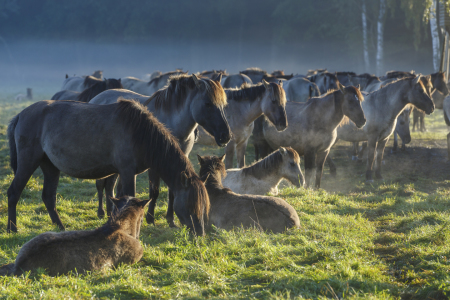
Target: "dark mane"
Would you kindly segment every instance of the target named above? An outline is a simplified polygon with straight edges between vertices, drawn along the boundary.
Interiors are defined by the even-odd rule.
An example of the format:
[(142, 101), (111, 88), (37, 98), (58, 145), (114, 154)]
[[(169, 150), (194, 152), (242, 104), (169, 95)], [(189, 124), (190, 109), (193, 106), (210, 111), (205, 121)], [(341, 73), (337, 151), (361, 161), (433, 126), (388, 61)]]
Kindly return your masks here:
[[(227, 99), (232, 99), (236, 101), (254, 101), (263, 95), (267, 91), (263, 83), (253, 84), (254, 85), (245, 82), (238, 88), (233, 88), (225, 89), (225, 94), (226, 92)], [(275, 83), (269, 83), (272, 88), (275, 99), (281, 104), (286, 104), (286, 99), (283, 88), (279, 85)]]
[[(196, 86), (196, 84), (192, 75), (182, 74), (170, 76), (168, 85), (153, 94), (144, 104), (146, 107), (151, 101), (155, 101), (155, 109), (157, 110), (161, 109), (168, 112), (181, 109), (185, 102), (186, 96), (189, 89), (194, 89), (199, 90), (200, 88)], [(200, 78), (198, 80), (202, 89), (206, 90), (212, 102), (215, 106), (227, 106), (226, 95), (221, 85), (213, 80), (206, 78)]]
[(247, 75), (251, 74), (252, 75), (268, 75), (268, 73), (260, 68), (252, 67), (253, 68), (248, 68), (243, 71), (240, 71), (240, 73)]
[(104, 80), (91, 76), (86, 76), (83, 83), (85, 87), (90, 87), (95, 84), (99, 82), (101, 82)]
[(184, 73), (181, 69), (176, 69), (178, 70), (167, 72), (168, 73), (163, 73), (158, 76), (155, 77), (151, 79), (148, 83), (148, 85), (154, 84), (152, 83), (159, 84), (161, 80), (166, 80), (170, 77), (174, 75), (185, 74), (187, 74), (187, 72)]
[[(264, 178), (268, 173), (263, 171), (269, 169), (278, 168), (283, 161), (283, 157), (279, 149), (266, 156), (266, 157), (255, 162), (251, 165), (242, 169), (243, 174), (246, 176), (252, 176), (258, 179)], [(297, 152), (290, 147), (285, 147), (288, 153), (290, 158), (294, 159), (295, 163), (300, 163), (300, 158)]]
[(337, 71), (339, 72), (335, 72), (337, 76), (342, 75), (347, 75), (356, 76), (358, 75), (354, 72), (348, 71)]
[(146, 108), (138, 102), (120, 99), (117, 106), (116, 111), (118, 118), (132, 134), (132, 138), (135, 149), (144, 155), (146, 160), (146, 164), (151, 166), (169, 186), (181, 187), (181, 173), (185, 172), (191, 183), (187, 207), (191, 213), (196, 215), (201, 220), (204, 211), (207, 215), (209, 211), (209, 197), (200, 179), (195, 172), (191, 163), (180, 148), (178, 142), (166, 128), (163, 124), (158, 121)]
[(414, 71), (409, 72), (401, 71), (387, 71), (385, 77), (386, 79), (397, 78), (403, 78), (407, 77), (412, 78), (410, 77), (415, 77), (416, 75)]
[(108, 80), (101, 81), (96, 83), (90, 87), (87, 88), (77, 96), (76, 100), (79, 101), (84, 102), (88, 102), (96, 96), (102, 92), (108, 89), (122, 89), (123, 87), (121, 83), (121, 80), (113, 79), (106, 79)]

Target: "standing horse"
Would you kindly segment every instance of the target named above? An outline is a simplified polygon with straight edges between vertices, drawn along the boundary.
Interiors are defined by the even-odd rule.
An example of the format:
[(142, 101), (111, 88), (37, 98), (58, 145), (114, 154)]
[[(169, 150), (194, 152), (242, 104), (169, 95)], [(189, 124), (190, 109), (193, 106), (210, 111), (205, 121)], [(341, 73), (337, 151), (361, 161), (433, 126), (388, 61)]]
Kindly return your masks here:
[(140, 229), (144, 214), (144, 208), (150, 200), (141, 200), (131, 197), (123, 197), (119, 199), (111, 199), (120, 210), (104, 225), (94, 230), (59, 232), (48, 232), (40, 234), (24, 244), (20, 250), (14, 263), (0, 267), (0, 275), (21, 275), (28, 271), (34, 271), (39, 268), (43, 268), (51, 277), (72, 272), (84, 273), (88, 271), (94, 271), (110, 267), (116, 267), (122, 264), (133, 264), (140, 260), (143, 254), (143, 248), (139, 241)]
[(228, 72), (227, 74), (226, 70), (212, 70), (210, 71), (203, 71), (199, 73), (199, 76), (202, 77), (206, 77), (210, 79), (212, 79), (216, 78), (220, 75), (224, 76), (228, 76)]
[(406, 78), (395, 81), (378, 90), (367, 95), (363, 104), (363, 108), (367, 119), (367, 123), (363, 130), (357, 129), (354, 124), (348, 124), (343, 126), (338, 129), (338, 139), (353, 142), (368, 141), (368, 157), (366, 175), (366, 181), (373, 182), (372, 176), (375, 158), (376, 159), (375, 170), (375, 179), (382, 179), (381, 172), (381, 164), (383, 157), (385, 146), (390, 136), (394, 131), (398, 117), (408, 104), (424, 111), (428, 114), (434, 112), (434, 106), (433, 102), (430, 98), (431, 84), (424, 86), (423, 81), (419, 75), (414, 78)]
[(82, 92), (85, 89), (90, 87), (99, 82), (103, 82), (103, 79), (100, 79), (93, 76), (82, 76), (84, 77), (77, 76), (73, 76), (75, 77), (70, 77), (65, 79), (61, 88), (61, 91), (65, 90)]
[(244, 74), (235, 74), (233, 75), (229, 75), (223, 79), (222, 79), (221, 83), (224, 88), (237, 88), (241, 86), (245, 83), (250, 84), (252, 84), (252, 80), (246, 75)]
[(11, 166), (15, 175), (8, 192), (8, 231), (17, 231), (16, 206), (21, 194), (33, 172), (40, 167), (44, 175), (44, 180), (42, 198), (52, 220), (64, 231), (63, 225), (56, 210), (56, 190), (58, 185), (60, 172), (76, 178), (91, 179), (104, 178), (116, 173), (120, 174), (124, 195), (134, 196), (136, 175), (150, 168), (163, 179), (174, 194), (174, 209), (181, 222), (199, 234), (203, 234), (203, 222), (208, 213), (209, 201), (204, 185), (195, 172), (190, 162), (181, 150), (175, 137), (144, 107), (137, 102), (124, 100), (108, 105), (96, 105), (73, 101), (49, 101), (36, 102), (26, 108), (11, 120), (7, 130), (9, 141)]
[(354, 87), (345, 87), (339, 84), (340, 88), (335, 91), (331, 91), (317, 98), (312, 98), (306, 103), (287, 102), (286, 109), (289, 125), (286, 131), (281, 132), (277, 132), (268, 123), (264, 123), (263, 131), (265, 139), (270, 146), (275, 149), (281, 146), (289, 146), (296, 150), (300, 156), (305, 156), (305, 174), (307, 186), (311, 187), (314, 168), (316, 169), (316, 174), (315, 187), (320, 188), (323, 166), (331, 147), (336, 142), (337, 129), (340, 124), (345, 123), (349, 119), (356, 123), (357, 127), (360, 128), (365, 125), (366, 120), (361, 105), (364, 98), (358, 89)]
[(310, 81), (315, 83), (319, 89), (319, 90), (321, 94), (325, 93), (330, 90), (334, 90), (338, 89), (339, 85), (339, 81), (336, 75), (328, 72), (320, 72), (322, 73), (318, 73), (315, 75), (309, 76), (307, 77)]
[[(209, 133), (213, 135), (218, 146), (225, 146), (231, 138), (231, 132), (225, 117), (224, 108), (227, 104), (225, 92), (220, 84), (221, 75), (215, 80), (204, 78), (199, 79), (195, 74), (191, 75), (174, 75), (170, 78), (167, 86), (155, 93), (150, 98), (127, 90), (110, 90), (102, 93), (89, 102), (96, 104), (108, 104), (116, 102), (119, 98), (134, 99), (145, 105), (154, 115), (157, 119), (165, 125), (179, 141), (181, 149), (188, 156), (195, 141), (195, 130), (199, 124)], [(154, 211), (157, 198), (159, 194), (160, 176), (151, 169), (148, 171), (151, 203), (146, 218), (148, 223), (154, 223)], [(99, 198), (99, 204), (98, 213), (99, 217), (105, 216), (102, 203), (103, 188), (106, 188), (107, 197), (112, 196), (114, 184), (116, 177), (97, 181), (97, 187)], [(175, 226), (173, 219), (173, 194), (169, 190), (169, 203), (166, 218), (171, 226)], [(109, 212), (111, 208), (107, 206)]]
[[(227, 97), (228, 104), (225, 109), (226, 117), (232, 132), (232, 138), (226, 147), (225, 152), (227, 154), (225, 163), (227, 168), (233, 168), (233, 162), (234, 154), (236, 151), (237, 165), (241, 168), (245, 166), (245, 153), (250, 136), (253, 130), (253, 122), (259, 117), (263, 115), (280, 131), (284, 130), (287, 126), (285, 106), (286, 100), (284, 91), (280, 85), (273, 83), (268, 83), (264, 81), (256, 85), (244, 84), (239, 88), (235, 89), (225, 89)], [(212, 144), (212, 138), (210, 135), (207, 142), (208, 136), (201, 129), (198, 143)]]
[(264, 195), (270, 192), (272, 195), (278, 195), (278, 185), (284, 178), (297, 187), (302, 187), (304, 183), (304, 177), (300, 167), (300, 157), (296, 151), (289, 147), (285, 148), (281, 147), (265, 158), (258, 161), (247, 167), (239, 169), (227, 169), (227, 176), (223, 181), (224, 187), (230, 188), (233, 192), (241, 194), (247, 194)]
[(394, 132), (394, 139), (393, 148), (391, 152), (393, 153), (397, 152), (398, 146), (398, 137), (399, 135), (402, 141), (402, 145), (401, 150), (404, 151), (406, 150), (406, 144), (410, 143), (411, 139), (410, 130), (410, 115), (412, 110), (411, 108), (407, 108), (403, 110), (403, 112), (398, 116), (397, 121), (397, 123)]
[(306, 78), (297, 77), (290, 80), (284, 82), (283, 87), (285, 91), (287, 101), (300, 102), (306, 102), (310, 98), (320, 96), (320, 91), (316, 84), (310, 81)]
[(122, 78), (122, 84), (124, 88), (135, 92), (140, 94), (149, 96), (165, 86), (168, 80), (171, 76), (183, 74), (187, 74), (188, 72), (184, 72), (178, 69), (178, 70), (165, 73), (152, 79), (148, 82), (144, 81), (134, 77), (128, 77)]
[(200, 173), (203, 179), (207, 179), (205, 183), (211, 202), (211, 209), (207, 227), (213, 225), (218, 228), (229, 230), (237, 227), (250, 228), (255, 227), (263, 231), (267, 231), (275, 233), (279, 233), (283, 232), (287, 229), (300, 227), (300, 223), (298, 215), (294, 208), (282, 199), (275, 197), (236, 194), (229, 189), (222, 186), (222, 177), (226, 176), (225, 167), (223, 161), (224, 157), (219, 158), (215, 156), (198, 156), (200, 167)]
[(85, 90), (81, 92), (66, 90), (61, 91), (56, 93), (50, 100), (71, 100), (83, 102), (88, 102), (96, 96), (102, 92), (109, 89), (118, 89), (123, 88), (121, 83), (121, 79), (106, 79), (96, 83), (90, 87), (86, 88)]
[(263, 81), (264, 76), (270, 75), (267, 72), (259, 68), (247, 68), (246, 70), (238, 72), (241, 74), (243, 74), (249, 77), (254, 84), (258, 83)]

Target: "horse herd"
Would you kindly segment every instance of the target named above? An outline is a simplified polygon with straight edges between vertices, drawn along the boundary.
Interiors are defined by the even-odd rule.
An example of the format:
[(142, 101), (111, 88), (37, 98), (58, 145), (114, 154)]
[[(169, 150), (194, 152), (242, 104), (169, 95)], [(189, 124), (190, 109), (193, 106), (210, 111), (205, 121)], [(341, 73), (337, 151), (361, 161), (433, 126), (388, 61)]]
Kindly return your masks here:
[[(418, 110), (417, 116), (433, 113), (435, 107), (443, 108), (446, 121), (450, 126), (450, 99), (445, 98), (449, 93), (443, 72), (424, 76), (410, 72), (388, 72), (384, 77), (348, 72), (309, 71), (307, 75), (286, 75), (281, 70), (270, 74), (258, 68), (250, 68), (232, 76), (224, 71), (213, 71), (191, 74), (178, 69), (169, 73), (154, 72), (148, 81), (130, 77), (103, 80), (101, 71), (92, 76), (66, 77), (60, 92), (56, 93), (51, 100), (39, 101), (26, 108), (11, 120), (7, 131), (10, 148), (10, 163), (15, 175), (8, 192), (8, 232), (17, 232), (16, 207), (21, 194), (33, 172), (40, 166), (44, 176), (42, 199), (53, 223), (65, 230), (56, 209), (56, 192), (61, 171), (75, 178), (95, 179), (99, 197), (98, 217), (104, 217), (103, 198), (105, 193), (108, 222), (97, 230), (41, 234), (24, 245), (15, 262), (0, 268), (0, 275), (18, 274), (39, 267), (47, 268), (50, 274), (66, 273), (71, 270), (94, 270), (123, 263), (133, 263), (142, 257), (142, 248), (139, 243), (139, 233), (145, 205), (149, 204), (146, 221), (154, 224), (154, 213), (161, 179), (168, 185), (169, 199), (166, 218), (170, 226), (175, 226), (174, 215), (195, 234), (204, 235), (206, 229), (213, 225), (219, 228), (252, 227), (276, 233), (300, 226), (297, 212), (283, 199), (264, 195), (269, 192), (276, 196), (278, 184), (284, 179), (299, 187), (320, 187), (324, 163), (329, 163), (331, 174), (336, 174), (336, 167), (328, 154), (338, 139), (354, 143), (354, 157), (361, 159), (363, 151), (358, 148), (359, 141), (368, 150), (366, 180), (381, 179), (381, 167), (385, 146), (392, 133), (398, 133), (404, 145), (410, 141), (409, 116), (413, 108)], [(225, 147), (224, 156), (197, 156), (201, 172), (197, 175), (188, 157), (195, 143)], [(136, 200), (136, 175), (148, 171), (150, 201)], [(83, 249), (73, 245), (73, 239), (83, 240), (103, 254), (102, 258), (83, 257)], [(257, 162), (245, 167), (245, 151), (252, 133)], [(300, 155), (305, 159), (305, 177), (300, 167)], [(117, 180), (119, 199), (113, 198)], [(232, 168), (235, 152), (238, 168)], [(423, 117), (419, 128), (424, 130)]]

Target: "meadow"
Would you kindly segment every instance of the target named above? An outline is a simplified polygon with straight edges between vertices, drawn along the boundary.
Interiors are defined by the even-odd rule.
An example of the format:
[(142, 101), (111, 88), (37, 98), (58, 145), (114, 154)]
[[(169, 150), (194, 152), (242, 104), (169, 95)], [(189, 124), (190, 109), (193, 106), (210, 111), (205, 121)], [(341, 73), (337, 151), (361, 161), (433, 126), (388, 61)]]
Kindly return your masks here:
[[(297, 209), (302, 228), (277, 235), (253, 230), (236, 229), (228, 232), (214, 228), (206, 237), (192, 237), (185, 228), (169, 228), (165, 219), (167, 188), (163, 186), (157, 204), (155, 226), (144, 223), (141, 232), (141, 240), (145, 250), (142, 259), (137, 264), (85, 274), (74, 273), (56, 277), (47, 276), (44, 270), (18, 277), (0, 277), (0, 298), (23, 299), (28, 298), (51, 299), (148, 299), (198, 298), (287, 299), (448, 299), (450, 294), (450, 175), (446, 139), (447, 131), (441, 111), (437, 111), (426, 118), (428, 133), (412, 133), (412, 141), (405, 152), (390, 154), (392, 140), (387, 146), (383, 171), (384, 180), (369, 184), (364, 181), (365, 164), (351, 161), (351, 143), (338, 142), (331, 154), (339, 168), (337, 178), (331, 177), (326, 166), (321, 190), (300, 189), (284, 184), (280, 196)], [(33, 237), (46, 231), (59, 231), (52, 224), (41, 198), (43, 178), (40, 170), (36, 171), (22, 194), (18, 207), (18, 219), (19, 233), (6, 234), (7, 212), (7, 190), (13, 178), (12, 170), (9, 166), (9, 152), (6, 130), (9, 119), (33, 102), (15, 102), (12, 94), (0, 95), (0, 265), (13, 262), (21, 246)], [(96, 218), (97, 197), (94, 180), (81, 180), (62, 175), (58, 189), (57, 209), (67, 230), (94, 229), (106, 221)], [(205, 147), (196, 145), (191, 153), (191, 160), (198, 171), (196, 154), (221, 154), (223, 149)], [(140, 174), (137, 180), (137, 197), (148, 198), (147, 174)], [(247, 152), (247, 163), (254, 161), (254, 151), (251, 142)], [(36, 100), (50, 98), (52, 94), (38, 94)]]

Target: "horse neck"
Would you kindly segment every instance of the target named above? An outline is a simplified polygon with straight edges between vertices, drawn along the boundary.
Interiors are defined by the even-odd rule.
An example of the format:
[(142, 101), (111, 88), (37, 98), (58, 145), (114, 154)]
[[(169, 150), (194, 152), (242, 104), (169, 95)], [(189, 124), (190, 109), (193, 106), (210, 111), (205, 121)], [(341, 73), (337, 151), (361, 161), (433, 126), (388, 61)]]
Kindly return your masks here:
[(384, 113), (389, 112), (390, 114), (390, 119), (396, 119), (405, 108), (408, 103), (410, 103), (407, 98), (407, 94), (410, 88), (409, 80), (400, 80), (400, 81), (392, 83), (370, 94), (369, 95), (372, 101), (380, 102), (377, 109), (383, 107)]
[(344, 118), (344, 114), (342, 109), (342, 105), (344, 100), (344, 96), (340, 90), (334, 92), (327, 95), (322, 98), (319, 98), (317, 104), (320, 108), (315, 110), (319, 118), (323, 120), (322, 125), (333, 130), (337, 128), (337, 126), (341, 123)]
[[(262, 99), (263, 96), (258, 97), (253, 100), (239, 100), (229, 99), (228, 104), (226, 108), (228, 113), (233, 107), (233, 113), (236, 118), (242, 121), (247, 125), (249, 125), (253, 122), (259, 117), (263, 114), (262, 105)], [(227, 108), (228, 106), (232, 106), (228, 109)]]

